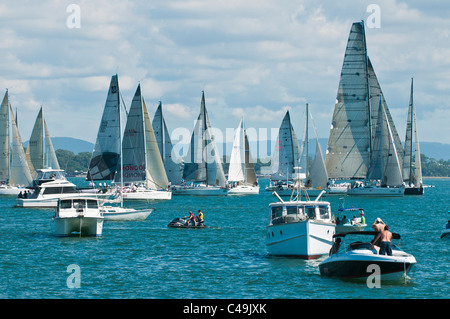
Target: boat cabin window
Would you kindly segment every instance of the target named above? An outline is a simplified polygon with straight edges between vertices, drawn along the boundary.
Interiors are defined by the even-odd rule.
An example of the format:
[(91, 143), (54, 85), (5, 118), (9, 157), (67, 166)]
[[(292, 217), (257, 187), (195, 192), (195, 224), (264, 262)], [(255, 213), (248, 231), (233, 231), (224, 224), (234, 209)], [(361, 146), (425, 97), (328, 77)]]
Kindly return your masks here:
[(316, 215), (315, 208), (314, 206), (305, 206), (304, 209), (305, 207), (305, 212), (309, 219), (315, 219)]
[(86, 202), (85, 200), (79, 199), (75, 199), (77, 200), (73, 200), (73, 204), (74, 208), (78, 209), (82, 209), (85, 208)]
[(47, 195), (48, 194), (54, 194), (73, 193), (77, 193), (76, 189), (73, 187), (47, 187), (49, 188), (45, 188), (43, 194)]
[(319, 206), (319, 213), (320, 219), (330, 219), (330, 211), (328, 206)]
[(272, 207), (271, 216), (271, 220), (273, 221), (277, 219), (282, 217), (283, 211), (283, 206), (274, 206), (276, 207)]
[(87, 200), (87, 208), (90, 209), (97, 209), (98, 207), (97, 201), (95, 200)]
[(67, 209), (72, 207), (72, 201), (70, 200), (61, 200), (60, 205), (61, 208), (63, 209)]
[(294, 206), (295, 207), (287, 207), (287, 215), (294, 214), (292, 215), (297, 215), (298, 213), (298, 207)]
[(62, 171), (38, 171), (34, 179), (37, 180), (48, 180), (65, 179), (64, 174)]

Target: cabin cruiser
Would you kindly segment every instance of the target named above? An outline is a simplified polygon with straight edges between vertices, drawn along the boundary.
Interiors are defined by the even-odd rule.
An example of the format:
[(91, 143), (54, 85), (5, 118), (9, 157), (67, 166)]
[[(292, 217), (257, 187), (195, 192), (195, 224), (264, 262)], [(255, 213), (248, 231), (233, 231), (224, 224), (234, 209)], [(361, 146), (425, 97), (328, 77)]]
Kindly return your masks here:
[(57, 236), (69, 236), (74, 233), (83, 236), (101, 236), (102, 234), (103, 224), (104, 218), (100, 209), (98, 201), (97, 199), (86, 197), (68, 197), (66, 198), (57, 200), (56, 212), (53, 221), (54, 234)]
[(38, 169), (36, 173), (35, 177), (30, 186), (31, 191), (25, 193), (27, 194), (19, 194), (19, 196), (16, 200), (16, 207), (52, 208), (58, 206), (58, 199), (62, 198), (78, 196), (79, 197), (90, 197), (95, 199), (99, 195), (92, 193), (93, 194), (81, 193), (77, 190), (76, 185), (72, 183), (65, 178), (63, 170), (51, 169)]
[(330, 183), (327, 188), (328, 194), (330, 195), (346, 194), (348, 190), (351, 186), (351, 183), (347, 182), (337, 183), (333, 180), (331, 180)]
[(284, 201), (275, 191), (273, 194), (278, 197), (279, 201), (270, 204), (269, 224), (266, 228), (266, 245), (269, 255), (280, 256), (288, 256), (297, 257), (305, 259), (314, 259), (328, 253), (332, 245), (332, 237), (335, 232), (335, 224), (332, 218), (331, 207), (330, 202), (320, 201), (320, 195), (313, 201), (300, 201), (301, 197), (299, 194), (294, 200)]
[[(379, 255), (377, 251), (369, 241), (380, 232), (368, 231), (353, 231), (355, 232), (340, 233), (333, 236), (334, 240), (334, 244), (329, 257), (319, 264), (320, 274), (325, 276), (347, 278), (366, 278), (375, 273), (371, 265), (378, 265), (380, 270), (381, 280), (396, 280), (404, 278), (408, 273), (416, 262), (415, 257), (405, 252), (392, 243), (392, 256), (384, 255)], [(363, 236), (370, 237), (369, 240), (350, 242), (347, 246), (343, 241), (354, 236)], [(399, 234), (393, 233), (393, 239), (401, 239)]]

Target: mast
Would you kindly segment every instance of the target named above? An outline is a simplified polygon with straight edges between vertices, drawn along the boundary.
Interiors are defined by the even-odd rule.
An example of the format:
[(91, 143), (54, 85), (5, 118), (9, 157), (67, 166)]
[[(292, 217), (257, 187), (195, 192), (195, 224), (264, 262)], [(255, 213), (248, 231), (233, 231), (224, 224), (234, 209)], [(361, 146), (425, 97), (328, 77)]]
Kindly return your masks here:
[(305, 171), (307, 175), (307, 181), (309, 178), (309, 136), (308, 131), (309, 129), (308, 125), (309, 119), (309, 107), (307, 102), (306, 105), (306, 110), (305, 129), (305, 135), (306, 159), (306, 164)]
[(410, 143), (409, 166), (409, 184), (411, 187), (413, 174), (412, 169), (412, 152), (413, 148), (412, 147), (413, 143), (412, 138), (413, 125), (412, 125), (414, 118), (413, 119), (414, 113), (413, 94), (413, 78), (411, 78), (411, 85), (410, 100), (410, 104), (409, 106), (411, 110), (410, 120), (411, 122), (411, 128), (410, 135), (411, 137), (409, 143)]

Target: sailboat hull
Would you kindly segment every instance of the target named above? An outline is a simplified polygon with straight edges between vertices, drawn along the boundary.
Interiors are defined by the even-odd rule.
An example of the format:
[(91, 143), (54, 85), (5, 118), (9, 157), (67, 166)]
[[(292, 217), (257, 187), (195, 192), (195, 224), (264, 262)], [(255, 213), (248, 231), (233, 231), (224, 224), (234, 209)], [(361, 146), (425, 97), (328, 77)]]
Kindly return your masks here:
[(125, 193), (125, 191), (122, 195), (124, 200), (170, 200), (172, 196), (172, 192), (168, 191), (154, 190), (138, 190), (134, 192)]
[(181, 195), (202, 196), (227, 196), (228, 192), (227, 188), (212, 186), (174, 186), (172, 189), (173, 194), (176, 195)]
[(141, 210), (137, 210), (130, 208), (125, 208), (109, 206), (103, 206), (101, 209), (105, 221), (141, 221), (146, 219), (155, 209)]
[(5, 185), (1, 185), (0, 188), (0, 195), (19, 195), (19, 193), (28, 190), (25, 188), (21, 187), (9, 186)]
[(424, 188), (422, 187), (406, 187), (404, 193), (404, 195), (423, 195), (424, 193)]
[(404, 195), (405, 190), (406, 189), (402, 187), (398, 188), (392, 187), (394, 188), (384, 187), (374, 187), (368, 186), (366, 187), (362, 187), (352, 188), (347, 191), (347, 194), (353, 196), (371, 196), (394, 197), (400, 197)]
[(252, 195), (259, 194), (260, 187), (258, 186), (253, 186), (239, 185), (237, 186), (228, 190), (228, 195)]

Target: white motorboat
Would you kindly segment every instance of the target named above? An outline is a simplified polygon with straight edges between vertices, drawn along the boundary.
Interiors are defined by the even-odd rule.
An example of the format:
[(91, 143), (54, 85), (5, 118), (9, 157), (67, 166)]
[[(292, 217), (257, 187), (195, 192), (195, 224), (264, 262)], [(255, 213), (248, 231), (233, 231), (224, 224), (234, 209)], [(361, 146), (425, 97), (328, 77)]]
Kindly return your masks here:
[(54, 234), (57, 236), (68, 236), (75, 234), (82, 236), (101, 236), (102, 234), (103, 224), (104, 218), (98, 204), (98, 200), (91, 198), (75, 197), (71, 198), (66, 198), (57, 200), (56, 212), (53, 221)]
[(216, 186), (201, 184), (191, 184), (187, 185), (181, 185), (183, 186), (178, 185), (172, 186), (172, 191), (174, 195), (182, 195), (205, 196), (227, 196), (229, 190), (225, 187)]
[(100, 209), (104, 217), (104, 221), (141, 221), (146, 219), (154, 210), (154, 208), (147, 209), (137, 210), (133, 208), (126, 208), (118, 206), (110, 206), (100, 205)]
[(284, 202), (275, 191), (274, 193), (280, 201), (270, 204), (269, 224), (266, 228), (266, 246), (270, 255), (299, 257), (305, 259), (314, 259), (328, 253), (332, 245), (332, 237), (335, 232), (335, 224), (332, 220), (331, 206), (329, 202), (319, 201), (320, 196), (313, 201), (300, 201), (299, 196), (294, 200)]
[[(353, 231), (363, 231), (367, 225), (365, 221), (364, 212), (363, 208), (356, 207), (352, 207), (344, 208), (342, 207), (338, 209), (339, 215), (336, 219), (336, 233), (341, 233)], [(347, 218), (347, 214), (349, 216), (353, 215), (354, 217)], [(357, 215), (362, 217), (356, 217)]]
[(404, 186), (394, 187), (384, 187), (377, 185), (369, 184), (367, 185), (361, 182), (357, 181), (358, 182), (353, 183), (352, 187), (347, 191), (347, 195), (356, 196), (372, 196), (395, 197), (400, 197), (404, 195), (405, 188)]
[(351, 186), (351, 183), (348, 182), (336, 183), (333, 179), (329, 185), (328, 185), (327, 189), (327, 193), (330, 195), (337, 195), (346, 194), (348, 190)]
[[(406, 277), (416, 261), (415, 257), (405, 252), (395, 245), (392, 245), (392, 256), (384, 255), (379, 255), (370, 242), (371, 239), (378, 234), (378, 232), (368, 231), (357, 231), (353, 232), (342, 233), (334, 235), (335, 243), (329, 257), (319, 264), (320, 274), (325, 276), (345, 278), (364, 278), (376, 274), (374, 264), (379, 267), (380, 280), (398, 280)], [(352, 242), (348, 245), (342, 242), (348, 236), (368, 236), (371, 238), (367, 241), (360, 241)], [(393, 239), (401, 239), (399, 234), (393, 233)]]

